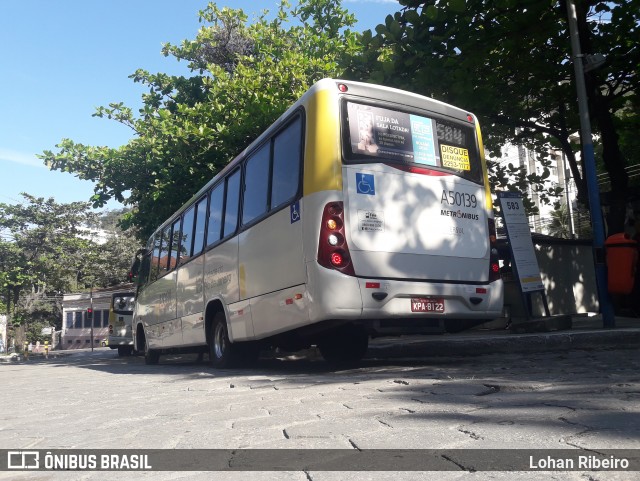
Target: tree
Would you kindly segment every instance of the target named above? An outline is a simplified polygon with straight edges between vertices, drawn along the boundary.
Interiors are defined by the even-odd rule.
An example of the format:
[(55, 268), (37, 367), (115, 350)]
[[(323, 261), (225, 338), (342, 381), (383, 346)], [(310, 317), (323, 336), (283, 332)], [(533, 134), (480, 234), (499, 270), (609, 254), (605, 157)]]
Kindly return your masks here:
[(63, 292), (76, 271), (76, 267), (82, 258), (82, 253), (87, 247), (89, 242), (86, 225), (96, 216), (90, 212), (88, 203), (76, 202), (68, 204), (58, 204), (52, 199), (37, 198), (23, 193), (26, 203), (16, 205), (0, 204), (0, 228), (5, 234), (8, 240), (4, 240), (0, 249), (4, 287), (12, 292), (11, 300), (15, 303), (22, 290)]
[[(571, 135), (579, 130), (577, 106), (568, 36), (566, 5), (563, 0), (540, 1), (536, 0), (432, 0), (428, 1), (402, 0), (403, 9), (376, 27), (376, 34), (364, 32), (365, 53), (351, 60), (350, 74), (411, 90), (468, 108), (480, 117), (487, 140), (486, 145), (494, 154), (505, 142), (522, 143), (544, 155), (548, 143), (562, 149), (568, 160), (582, 203), (587, 201), (586, 188), (576, 155), (578, 148), (571, 140)], [(583, 54), (605, 53), (608, 59), (604, 68), (587, 72), (587, 83), (593, 126), (602, 146), (602, 162), (616, 188), (612, 193), (608, 222), (611, 233), (623, 230), (627, 182), (624, 156), (619, 147), (616, 122), (616, 116), (626, 101), (637, 96), (639, 82), (640, 48), (637, 41), (640, 21), (640, 0), (618, 0), (611, 2), (592, 0), (576, 0), (579, 26)]]
[(570, 219), (570, 215), (568, 207), (566, 203), (562, 203), (559, 208), (554, 211), (551, 215), (551, 221), (548, 227), (549, 234), (556, 237), (567, 239), (571, 237)]
[(133, 234), (116, 232), (107, 233), (106, 243), (100, 244), (94, 240), (95, 230), (90, 227), (99, 223), (99, 216), (91, 211), (89, 203), (77, 202), (66, 204), (58, 204), (51, 198), (47, 200), (24, 194), (25, 203), (16, 205), (0, 204), (0, 232), (4, 233), (0, 244), (0, 294), (14, 325), (30, 324), (37, 322), (60, 325), (62, 293), (87, 289), (92, 286), (105, 287), (126, 282), (130, 263), (138, 244)]
[(354, 17), (342, 9), (340, 1), (322, 0), (303, 0), (294, 10), (284, 1), (273, 19), (268, 19), (266, 12), (250, 25), (244, 11), (218, 7), (211, 2), (199, 15), (203, 25), (194, 40), (185, 40), (178, 46), (168, 44), (163, 47), (163, 54), (186, 62), (193, 75), (189, 77), (152, 74), (143, 70), (136, 71), (130, 78), (150, 88), (137, 114), (120, 102), (96, 109), (96, 116), (114, 120), (130, 127), (134, 136), (127, 144), (118, 148), (87, 146), (63, 138), (57, 152), (45, 151), (41, 157), (52, 169), (75, 173), (81, 178), (96, 182), (94, 204), (99, 207), (112, 197), (132, 207), (122, 225), (138, 227), (141, 238), (145, 238), (274, 121), (314, 82), (324, 77), (341, 75), (339, 60), (346, 55), (353, 55), (358, 48), (355, 34), (348, 29), (356, 23)]

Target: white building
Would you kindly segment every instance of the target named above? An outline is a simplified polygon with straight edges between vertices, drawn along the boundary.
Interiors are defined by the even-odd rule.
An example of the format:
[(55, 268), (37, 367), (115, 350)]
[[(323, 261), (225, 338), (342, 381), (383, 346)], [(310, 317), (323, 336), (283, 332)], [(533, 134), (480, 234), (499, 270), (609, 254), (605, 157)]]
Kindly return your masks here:
[[(549, 156), (552, 162), (549, 167), (550, 175), (547, 181), (549, 186), (558, 186), (564, 189), (562, 202), (566, 203), (569, 209), (568, 226), (569, 233), (576, 233), (575, 219), (575, 211), (577, 207), (577, 190), (570, 171), (569, 166), (562, 151), (549, 147)], [(506, 165), (512, 164), (516, 167), (524, 167), (527, 173), (536, 173), (540, 176), (543, 172), (543, 168), (538, 159), (538, 154), (524, 146), (507, 144), (501, 148), (501, 158), (493, 158), (487, 155), (491, 161)], [(549, 234), (549, 226), (553, 220), (552, 215), (555, 210), (553, 203), (547, 204), (541, 201), (538, 193), (529, 187), (528, 195), (538, 208), (539, 213), (528, 218), (532, 232), (544, 234)]]
[[(63, 298), (62, 326), (60, 343), (57, 348), (61, 350), (91, 348), (93, 339), (93, 347), (99, 347), (106, 344), (109, 334), (109, 310), (113, 293), (131, 289), (131, 284), (126, 284), (104, 289), (97, 289), (92, 292), (65, 294)], [(93, 319), (88, 318), (87, 311), (93, 305)]]

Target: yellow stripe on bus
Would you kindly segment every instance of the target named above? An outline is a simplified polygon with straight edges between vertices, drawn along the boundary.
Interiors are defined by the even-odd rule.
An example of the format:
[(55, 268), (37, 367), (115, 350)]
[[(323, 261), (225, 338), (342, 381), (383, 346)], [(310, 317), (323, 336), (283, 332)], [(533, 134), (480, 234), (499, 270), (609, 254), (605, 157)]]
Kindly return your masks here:
[(482, 137), (479, 124), (476, 118), (476, 133), (477, 135), (479, 152), (484, 180), (485, 190), (486, 207), (489, 212), (491, 212), (493, 208), (490, 185), (488, 178), (488, 174), (483, 144)]
[(311, 97), (306, 107), (306, 135), (304, 169), (304, 195), (327, 190), (342, 190), (342, 178), (340, 144), (339, 103), (335, 94), (329, 90), (321, 90)]

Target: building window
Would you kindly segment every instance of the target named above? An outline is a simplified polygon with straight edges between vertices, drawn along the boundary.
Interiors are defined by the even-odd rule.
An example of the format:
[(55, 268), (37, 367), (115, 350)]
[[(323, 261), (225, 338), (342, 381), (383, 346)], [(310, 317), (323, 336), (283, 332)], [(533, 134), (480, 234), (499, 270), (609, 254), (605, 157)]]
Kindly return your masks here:
[(102, 321), (102, 311), (98, 310), (93, 312), (93, 326), (94, 328), (101, 327)]
[(82, 328), (83, 316), (83, 312), (81, 311), (75, 311), (74, 314), (74, 326), (72, 326), (76, 329), (80, 329)]
[(66, 328), (69, 329), (73, 328), (74, 321), (73, 318), (73, 312), (67, 312), (66, 315)]
[(107, 310), (102, 310), (102, 327), (108, 327), (109, 321), (109, 311)]

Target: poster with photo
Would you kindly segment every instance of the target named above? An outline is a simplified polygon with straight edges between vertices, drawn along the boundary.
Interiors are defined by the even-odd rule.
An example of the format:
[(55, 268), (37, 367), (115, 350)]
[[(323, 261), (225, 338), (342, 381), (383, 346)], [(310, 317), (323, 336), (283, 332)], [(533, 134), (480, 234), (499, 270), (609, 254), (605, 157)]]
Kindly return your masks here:
[(403, 160), (407, 162), (414, 162), (429, 165), (438, 165), (439, 159), (435, 146), (434, 131), (434, 121), (429, 118), (366, 105), (351, 102), (347, 103), (349, 119), (349, 129), (352, 151), (357, 154)]

